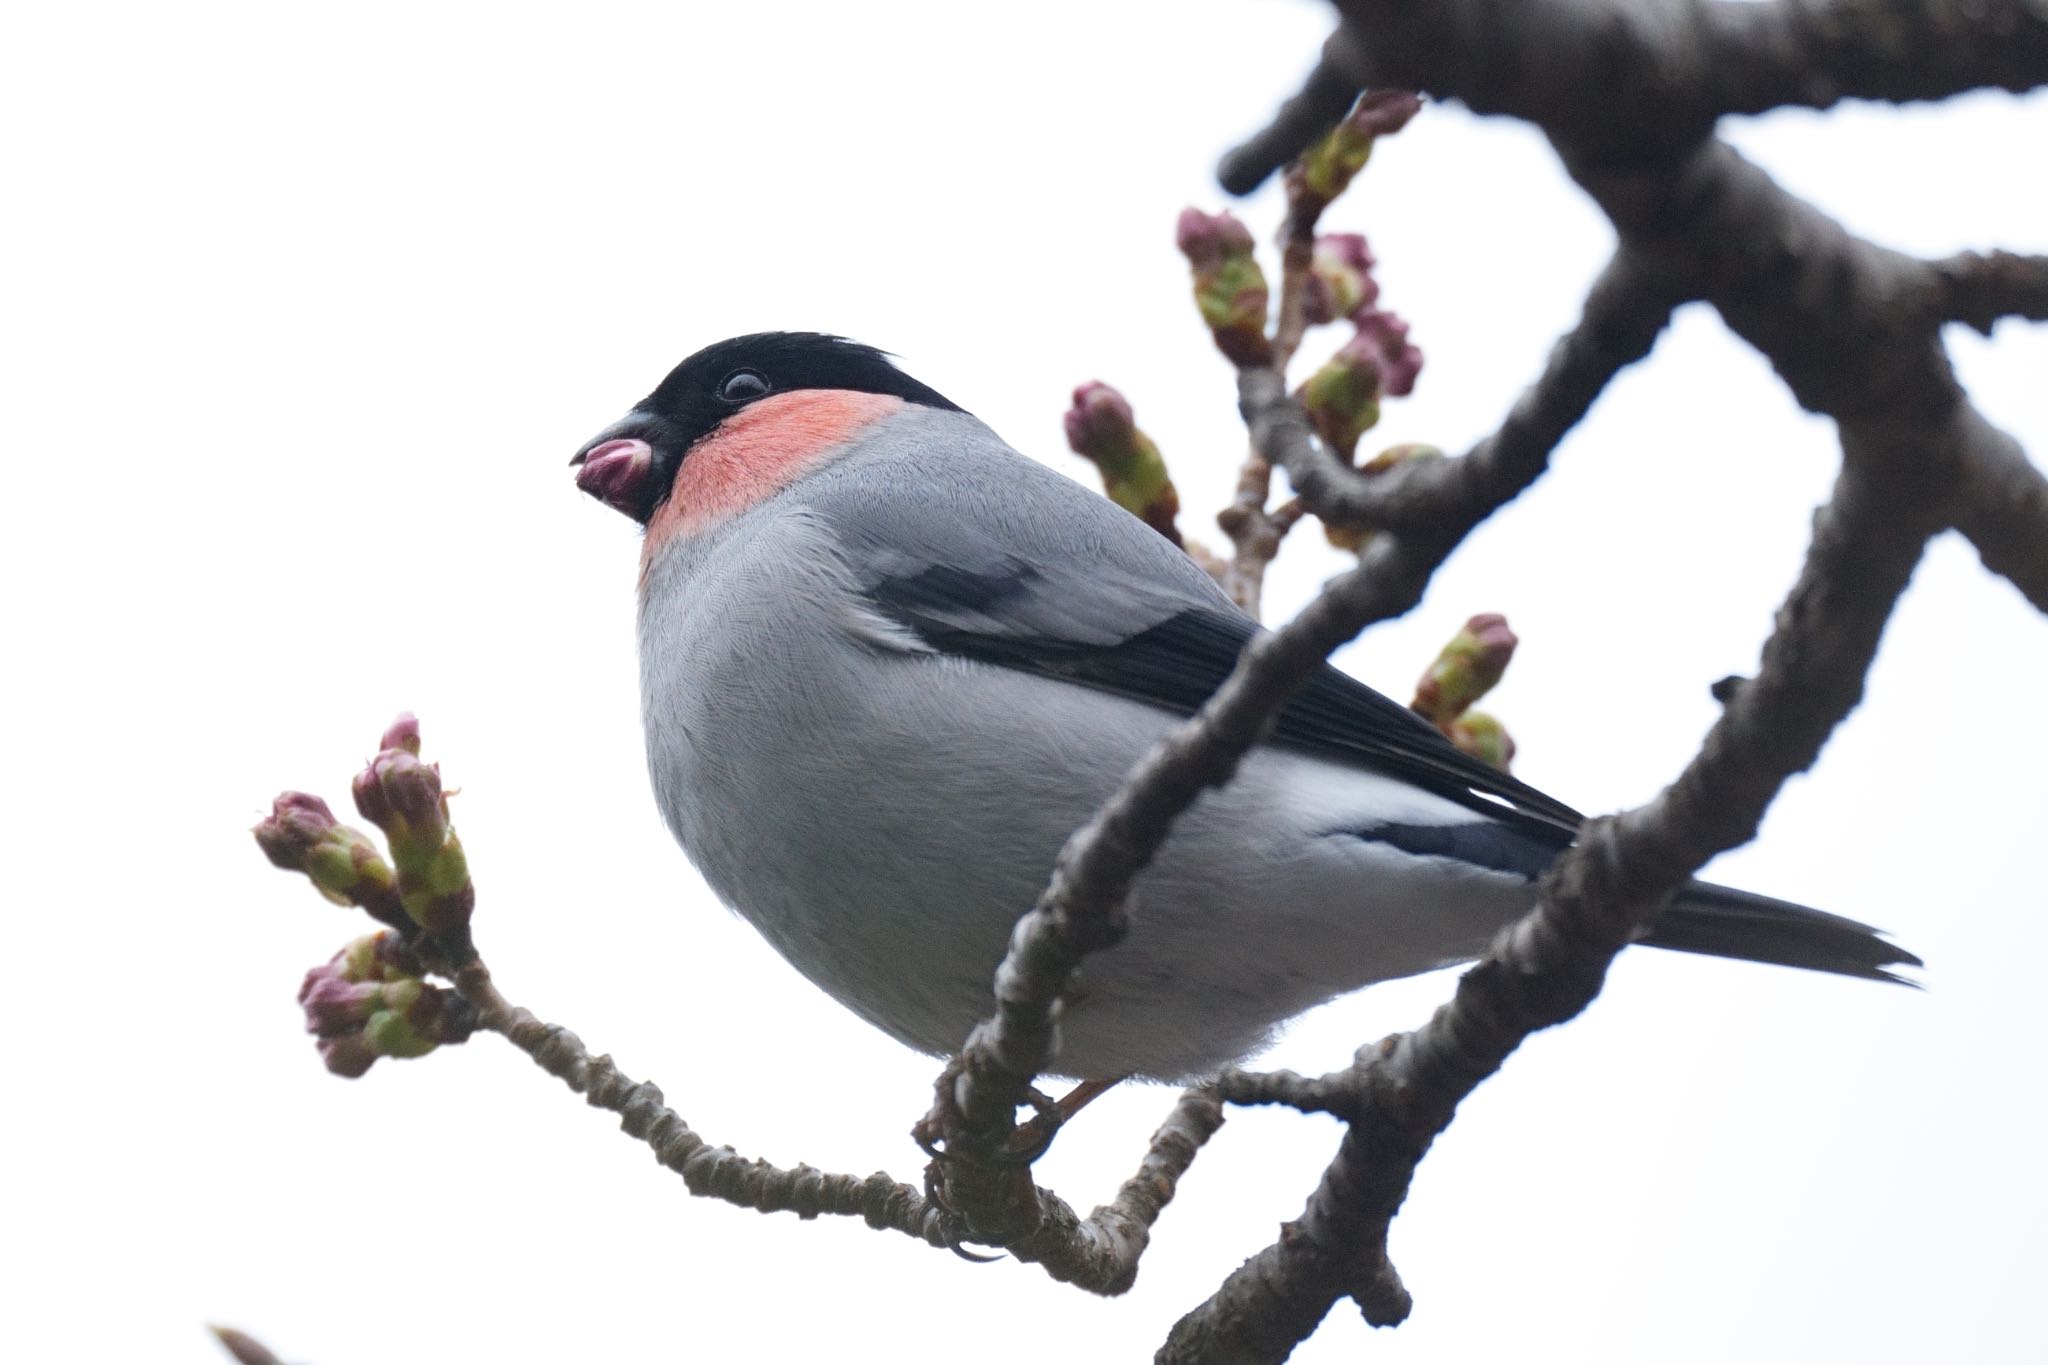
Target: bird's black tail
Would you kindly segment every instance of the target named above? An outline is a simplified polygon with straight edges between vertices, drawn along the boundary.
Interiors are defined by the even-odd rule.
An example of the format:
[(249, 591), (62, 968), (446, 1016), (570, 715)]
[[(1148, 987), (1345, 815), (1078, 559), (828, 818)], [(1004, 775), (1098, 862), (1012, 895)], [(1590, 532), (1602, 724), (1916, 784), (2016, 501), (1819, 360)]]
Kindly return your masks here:
[(1888, 968), (1922, 966), (1919, 957), (1885, 940), (1877, 930), (1858, 922), (1797, 904), (1697, 881), (1681, 893), (1642, 942), (1660, 948), (1789, 966), (1855, 977), (1913, 984)]

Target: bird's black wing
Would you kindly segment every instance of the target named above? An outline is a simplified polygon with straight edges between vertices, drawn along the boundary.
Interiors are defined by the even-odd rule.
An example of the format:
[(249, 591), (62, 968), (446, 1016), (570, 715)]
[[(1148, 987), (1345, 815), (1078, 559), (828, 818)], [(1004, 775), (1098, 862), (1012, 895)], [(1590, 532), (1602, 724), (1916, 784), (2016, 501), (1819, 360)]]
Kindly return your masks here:
[[(1225, 602), (1190, 606), (1178, 592), (1163, 596), (1153, 584), (1052, 575), (1003, 557), (968, 568), (926, 561), (867, 583), (870, 598), (881, 611), (936, 650), (1103, 690), (1190, 715), (1220, 687), (1261, 627)], [(1573, 837), (1584, 818), (1569, 806), (1461, 751), (1423, 718), (1333, 667), (1323, 664), (1285, 702), (1274, 721), (1273, 741), (1396, 777), (1562, 846)], [(1152, 622), (1125, 634), (1134, 611)]]

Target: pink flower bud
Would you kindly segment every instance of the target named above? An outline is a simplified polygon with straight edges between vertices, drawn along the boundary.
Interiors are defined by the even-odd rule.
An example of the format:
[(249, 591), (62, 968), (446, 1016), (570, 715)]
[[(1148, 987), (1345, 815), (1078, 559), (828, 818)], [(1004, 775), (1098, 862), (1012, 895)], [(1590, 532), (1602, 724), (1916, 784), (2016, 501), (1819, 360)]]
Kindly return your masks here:
[(1072, 404), (1063, 419), (1065, 435), (1072, 451), (1092, 460), (1123, 458), (1132, 452), (1137, 434), (1132, 407), (1117, 389), (1099, 381), (1089, 381), (1073, 390)]
[(1345, 124), (1356, 132), (1373, 138), (1401, 131), (1422, 109), (1422, 97), (1415, 92), (1388, 90), (1369, 90), (1362, 94), (1345, 120)]
[(1248, 228), (1228, 210), (1210, 216), (1192, 206), (1183, 210), (1176, 223), (1176, 244), (1196, 271), (1214, 270), (1231, 258), (1251, 255), (1255, 249), (1255, 242)]
[(1453, 724), (1469, 707), (1499, 682), (1519, 642), (1504, 617), (1497, 613), (1474, 615), (1443, 649), (1420, 680), (1411, 707), (1448, 734)]
[(419, 1057), (441, 1045), (466, 1041), (476, 1026), (476, 1009), (455, 992), (426, 983), (422, 965), (397, 934), (381, 933), (353, 941), (327, 963), (308, 971), (299, 995), (309, 1031), (319, 1038), (318, 1048), (327, 1070), (351, 1078), (364, 1074), (378, 1057)]
[(1309, 323), (1319, 325), (1331, 323), (1377, 301), (1380, 288), (1370, 272), (1376, 262), (1363, 235), (1353, 233), (1326, 234), (1316, 239), (1304, 295), (1304, 315)]
[(1287, 184), (1294, 211), (1311, 221), (1342, 193), (1368, 161), (1376, 139), (1400, 130), (1421, 109), (1420, 97), (1410, 92), (1392, 91), (1366, 91), (1345, 118), (1288, 169)]
[(1096, 464), (1108, 496), (1178, 546), (1183, 543), (1176, 522), (1179, 505), (1178, 494), (1156, 444), (1136, 426), (1131, 405), (1114, 387), (1093, 380), (1074, 389), (1072, 405), (1064, 416), (1064, 428), (1071, 449)]
[(411, 711), (401, 713), (387, 729), (380, 741), (380, 750), (402, 750), (416, 757), (420, 754), (421, 744), (418, 720)]
[(1516, 749), (1515, 742), (1499, 720), (1484, 712), (1468, 711), (1454, 722), (1448, 736), (1458, 748), (1503, 772), (1509, 771)]
[(317, 1049), (325, 1067), (331, 1074), (355, 1080), (368, 1072), (378, 1056), (361, 1033), (347, 1033), (319, 1040)]
[(299, 792), (284, 792), (274, 800), (272, 814), (252, 831), (261, 850), (274, 865), (285, 870), (303, 872), (314, 849), (324, 837), (338, 826), (331, 808), (317, 796)]
[(1382, 392), (1392, 396), (1404, 396), (1411, 393), (1423, 363), (1422, 351), (1408, 341), (1409, 325), (1395, 314), (1368, 307), (1354, 313), (1351, 319), (1358, 330), (1346, 349), (1373, 356), (1381, 377)]
[(1269, 296), (1267, 283), (1255, 256), (1253, 239), (1248, 229), (1229, 212), (1209, 215), (1190, 207), (1182, 212), (1176, 226), (1176, 243), (1190, 262), (1197, 307), (1218, 348), (1239, 368), (1251, 368), (1271, 363), (1271, 345), (1266, 333)]
[(380, 752), (354, 780), (352, 789), (358, 810), (392, 840), (394, 855), (403, 867), (406, 860), (398, 845), (402, 842), (426, 846), (437, 845), (446, 833), (446, 812), (438, 769), (402, 749), (388, 749)]

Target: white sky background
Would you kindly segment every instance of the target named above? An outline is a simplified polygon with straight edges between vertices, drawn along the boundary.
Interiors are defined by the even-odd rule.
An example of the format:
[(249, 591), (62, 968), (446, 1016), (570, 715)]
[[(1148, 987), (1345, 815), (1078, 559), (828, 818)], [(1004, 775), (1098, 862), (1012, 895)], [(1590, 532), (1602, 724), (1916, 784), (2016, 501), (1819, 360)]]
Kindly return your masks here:
[[(1196, 323), (1170, 229), (1183, 204), (1220, 205), (1211, 166), (1294, 86), (1330, 21), (1318, 4), (712, 5), (22, 5), (0, 31), (7, 244), (0, 265), (10, 495), (0, 507), (11, 681), (9, 1082), (0, 1357), (212, 1363), (202, 1321), (237, 1323), (305, 1362), (805, 1359), (970, 1349), (979, 1360), (1145, 1359), (1173, 1321), (1298, 1210), (1335, 1142), (1330, 1122), (1286, 1113), (1236, 1113), (1189, 1176), (1129, 1297), (1105, 1303), (1013, 1263), (978, 1268), (859, 1224), (803, 1225), (702, 1201), (496, 1038), (342, 1082), (321, 1071), (292, 999), (301, 974), (365, 926), (261, 861), (246, 832), (279, 788), (309, 787), (345, 807), (348, 779), (394, 711), (414, 707), (452, 782), (482, 896), (477, 930), (507, 993), (656, 1080), (703, 1135), (777, 1161), (916, 1178), (908, 1137), (936, 1067), (850, 1019), (712, 902), (660, 827), (642, 770), (633, 635), (634, 529), (571, 487), (566, 458), (699, 344), (745, 330), (820, 327), (880, 344), (1028, 452), (1081, 477), (1058, 432), (1068, 389), (1090, 377), (1120, 384), (1171, 459), (1202, 532), (1243, 447), (1228, 371)], [(1407, 1327), (1376, 1335), (1340, 1305), (1301, 1361), (1659, 1360), (2018, 1360), (2048, 1353), (2039, 964), (2048, 953), (2040, 760), (2048, 627), (1953, 538), (1936, 545), (1886, 641), (1865, 705), (1716, 878), (1868, 918), (1929, 959), (1925, 994), (1641, 950), (1583, 1019), (1533, 1042), (1476, 1096), (1424, 1166), (1392, 1245), (1418, 1305)], [(1561, 449), (1553, 475), (1473, 537), (1410, 619), (1369, 632), (1340, 662), (1398, 696), (1465, 615), (1504, 610), (1525, 642), (1496, 698), (1531, 780), (1594, 812), (1644, 801), (1677, 771), (1714, 715), (1707, 684), (1750, 668), (1836, 462), (1827, 424), (1799, 414), (1762, 364), (1694, 308)], [(1429, 364), (1374, 437), (1463, 447), (1493, 426), (1572, 318), (1610, 233), (1528, 130), (1436, 106), (1382, 150), (1329, 225), (1368, 231)], [(2048, 249), (2048, 100), (1988, 96), (1927, 110), (1788, 114), (1727, 129), (1745, 152), (1853, 227), (1906, 250)], [(1953, 337), (1962, 374), (1991, 417), (2048, 453), (2048, 334), (2009, 323), (1993, 342)], [(1134, 1087), (1098, 1103), (1040, 1170), (1084, 1209), (1126, 1175), (1170, 1092)], [(1447, 996), (1443, 975), (1374, 990), (1312, 1015), (1270, 1060), (1320, 1071)], [(1273, 614), (1290, 612), (1340, 560), (1298, 533), (1273, 574)], [(1247, 210), (1262, 239), (1277, 221), (1270, 195)]]

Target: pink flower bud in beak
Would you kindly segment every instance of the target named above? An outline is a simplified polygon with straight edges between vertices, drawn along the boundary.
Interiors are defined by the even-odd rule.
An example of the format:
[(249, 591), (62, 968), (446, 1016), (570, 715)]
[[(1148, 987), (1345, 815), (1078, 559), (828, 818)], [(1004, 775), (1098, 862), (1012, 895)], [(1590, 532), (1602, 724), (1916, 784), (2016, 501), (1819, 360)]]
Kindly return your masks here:
[(646, 441), (634, 438), (617, 438), (603, 441), (579, 453), (571, 463), (579, 468), (575, 481), (579, 489), (595, 497), (608, 506), (638, 520), (643, 517), (654, 463), (652, 448)]

